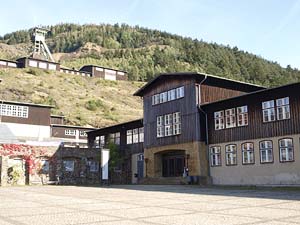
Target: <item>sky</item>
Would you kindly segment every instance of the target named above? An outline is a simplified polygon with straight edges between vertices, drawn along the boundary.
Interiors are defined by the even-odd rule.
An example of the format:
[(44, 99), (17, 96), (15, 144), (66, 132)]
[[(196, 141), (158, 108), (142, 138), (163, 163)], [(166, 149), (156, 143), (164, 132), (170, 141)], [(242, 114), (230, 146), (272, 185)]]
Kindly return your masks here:
[(107, 23), (112, 24), (123, 23), (165, 31), (183, 36), (230, 46), (256, 54), (266, 59), (277, 62), (284, 67), (288, 65), (300, 69), (300, 0), (176, 0), (72, 0), (22, 0), (0, 0), (0, 36), (18, 30), (27, 29), (39, 25), (54, 25), (59, 23), (94, 24)]

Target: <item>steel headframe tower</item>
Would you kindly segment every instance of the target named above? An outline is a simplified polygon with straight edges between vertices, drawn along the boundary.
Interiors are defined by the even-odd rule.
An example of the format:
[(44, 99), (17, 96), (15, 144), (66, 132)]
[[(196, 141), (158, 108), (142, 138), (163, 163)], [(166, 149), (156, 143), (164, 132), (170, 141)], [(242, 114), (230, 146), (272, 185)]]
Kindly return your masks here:
[(42, 58), (48, 61), (50, 61), (54, 62), (54, 60), (48, 47), (45, 41), (45, 37), (49, 30), (44, 28), (36, 27), (34, 30), (33, 36), (34, 48), (32, 56), (34, 58)]

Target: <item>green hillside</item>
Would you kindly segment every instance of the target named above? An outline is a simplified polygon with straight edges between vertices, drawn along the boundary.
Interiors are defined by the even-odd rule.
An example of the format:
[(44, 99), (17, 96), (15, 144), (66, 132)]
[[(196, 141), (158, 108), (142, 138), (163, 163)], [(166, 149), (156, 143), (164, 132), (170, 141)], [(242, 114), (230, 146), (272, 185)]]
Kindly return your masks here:
[[(214, 43), (208, 43), (201, 40), (195, 40), (155, 30), (138, 27), (133, 27), (126, 25), (109, 25), (105, 24), (97, 25), (61, 24), (47, 27), (51, 30), (47, 40), (52, 52), (57, 53), (56, 57), (63, 65), (78, 68), (84, 64), (97, 64), (125, 70), (129, 71), (129, 79), (133, 80), (146, 81), (152, 78), (155, 74), (163, 72), (192, 71), (204, 72), (248, 82), (269, 86), (273, 86), (298, 81), (300, 80), (300, 74), (299, 70), (293, 69), (289, 66), (283, 69), (278, 63), (269, 61), (250, 53), (240, 50), (236, 47), (225, 46)], [(21, 43), (23, 44), (30, 43), (31, 30), (25, 30), (7, 34), (0, 38), (0, 42), (13, 46)], [(12, 54), (11, 58), (17, 57)]]
[(0, 85), (0, 99), (15, 101), (36, 103), (43, 104), (49, 104), (56, 107), (52, 110), (52, 114), (61, 114), (66, 116), (67, 123), (71, 125), (79, 125), (86, 126), (101, 127), (131, 120), (137, 119), (142, 117), (142, 102), (140, 98), (132, 96), (135, 91), (145, 83), (140, 82), (112, 81), (101, 80), (96, 78), (89, 78), (56, 72), (52, 72), (36, 69), (0, 69), (0, 77), (3, 81)]

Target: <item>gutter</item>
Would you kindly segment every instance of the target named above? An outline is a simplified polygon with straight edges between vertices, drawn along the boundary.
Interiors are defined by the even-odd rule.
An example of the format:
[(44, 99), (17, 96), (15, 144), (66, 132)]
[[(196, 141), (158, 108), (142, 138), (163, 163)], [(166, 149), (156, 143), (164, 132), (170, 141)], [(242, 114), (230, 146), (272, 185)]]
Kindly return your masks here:
[(200, 85), (199, 91), (200, 103), (198, 106), (199, 110), (205, 115), (205, 124), (206, 128), (205, 130), (206, 134), (206, 138), (205, 142), (207, 147), (206, 149), (207, 157), (207, 173), (209, 178), (210, 176), (210, 168), (209, 151), (209, 147), (208, 130), (208, 120), (207, 113), (202, 109), (200, 105), (202, 101), (201, 96), (201, 86), (207, 78), (207, 77), (206, 73), (205, 76), (203, 80), (201, 81), (199, 85)]

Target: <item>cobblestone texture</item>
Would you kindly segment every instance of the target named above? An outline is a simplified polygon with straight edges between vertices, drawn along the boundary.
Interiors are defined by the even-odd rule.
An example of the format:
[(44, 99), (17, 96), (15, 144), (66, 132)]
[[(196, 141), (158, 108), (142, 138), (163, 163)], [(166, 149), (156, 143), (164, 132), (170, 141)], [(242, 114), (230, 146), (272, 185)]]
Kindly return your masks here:
[(0, 225), (18, 225), (53, 224), (57, 225), (70, 224), (115, 224), (119, 225), (168, 224), (184, 224), (188, 225), (197, 224), (210, 224), (214, 225), (221, 224), (272, 224), (277, 225), (290, 224), (300, 224), (300, 192), (287, 191), (245, 190), (210, 188), (205, 188), (186, 186), (129, 186), (89, 187), (63, 186), (41, 186), (7, 187), (0, 188)]

